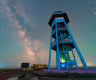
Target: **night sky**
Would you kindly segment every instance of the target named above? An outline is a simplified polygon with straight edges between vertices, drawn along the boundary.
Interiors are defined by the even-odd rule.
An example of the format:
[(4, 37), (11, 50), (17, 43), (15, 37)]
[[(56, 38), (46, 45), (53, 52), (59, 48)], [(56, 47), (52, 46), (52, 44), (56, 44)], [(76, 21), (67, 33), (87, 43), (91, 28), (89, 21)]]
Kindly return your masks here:
[[(0, 0), (0, 68), (19, 68), (22, 62), (29, 62), (30, 64), (31, 65), (35, 63), (41, 64), (48, 64), (49, 57), (50, 37), (51, 33), (51, 29), (48, 23), (51, 16), (54, 11), (66, 11), (67, 14), (70, 21), (68, 24), (68, 28), (69, 28), (78, 47), (84, 58), (84, 59), (88, 66), (96, 66), (96, 0)], [(54, 51), (52, 51), (51, 62), (51, 66), (54, 66), (56, 63), (56, 56)], [(82, 66), (81, 62), (75, 49), (74, 48), (74, 52), (78, 66)], [(73, 58), (70, 51), (70, 55), (72, 59), (74, 59)]]

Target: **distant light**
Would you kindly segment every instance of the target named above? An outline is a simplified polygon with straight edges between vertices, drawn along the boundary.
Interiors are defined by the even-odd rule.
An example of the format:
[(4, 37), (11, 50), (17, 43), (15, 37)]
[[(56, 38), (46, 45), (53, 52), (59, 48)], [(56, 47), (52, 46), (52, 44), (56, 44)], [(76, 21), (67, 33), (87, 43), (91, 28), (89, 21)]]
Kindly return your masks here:
[(96, 13), (95, 12), (95, 14), (96, 14)]

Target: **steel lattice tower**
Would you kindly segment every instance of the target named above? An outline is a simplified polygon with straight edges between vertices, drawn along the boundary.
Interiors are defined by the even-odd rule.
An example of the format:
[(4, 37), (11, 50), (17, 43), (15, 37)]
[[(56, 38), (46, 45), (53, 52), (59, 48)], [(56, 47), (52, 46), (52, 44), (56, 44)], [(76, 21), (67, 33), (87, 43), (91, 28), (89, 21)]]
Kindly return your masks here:
[[(75, 57), (73, 50), (75, 48), (81, 61), (83, 65), (84, 69), (88, 70), (88, 68), (85, 61), (84, 60), (82, 55), (73, 37), (72, 36), (71, 32), (69, 30), (67, 25), (69, 22), (68, 16), (67, 16), (66, 12), (58, 11), (57, 11), (53, 13), (50, 20), (49, 19), (49, 23), (48, 23), (51, 27), (51, 32), (50, 45), (49, 56), (48, 69), (50, 69), (51, 53), (51, 49), (55, 51), (56, 51), (56, 66), (58, 70), (63, 69), (72, 69), (75, 64), (76, 66), (77, 70), (78, 68)], [(69, 55), (69, 51), (72, 51), (73, 56), (74, 60), (71, 60)], [(52, 43), (52, 38), (54, 38), (54, 40)]]

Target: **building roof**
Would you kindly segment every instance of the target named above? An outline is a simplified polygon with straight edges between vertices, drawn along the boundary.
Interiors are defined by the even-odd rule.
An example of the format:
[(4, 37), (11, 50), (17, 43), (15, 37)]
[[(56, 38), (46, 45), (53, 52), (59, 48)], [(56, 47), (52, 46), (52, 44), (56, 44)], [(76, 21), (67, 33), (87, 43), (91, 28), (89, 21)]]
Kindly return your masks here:
[(69, 20), (67, 15), (66, 12), (59, 11), (55, 11), (52, 15), (48, 23), (51, 27), (51, 25), (52, 23), (56, 16), (57, 17), (64, 17), (66, 23), (68, 24)]

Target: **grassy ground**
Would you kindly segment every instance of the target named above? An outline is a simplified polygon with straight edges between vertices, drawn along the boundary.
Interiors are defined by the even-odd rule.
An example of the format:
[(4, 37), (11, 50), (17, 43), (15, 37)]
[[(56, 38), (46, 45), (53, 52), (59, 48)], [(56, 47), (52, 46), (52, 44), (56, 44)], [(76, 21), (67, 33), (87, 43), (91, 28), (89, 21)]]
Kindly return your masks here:
[(1, 72), (9, 70), (13, 70), (11, 69), (0, 69), (0, 73)]
[[(9, 70), (13, 70), (16, 69), (14, 70), (18, 69), (17, 70), (22, 68), (0, 68), (0, 72), (1, 72)], [(88, 67), (88, 69), (96, 68), (96, 67)], [(79, 67), (79, 69), (85, 69), (83, 67)], [(76, 69), (76, 67), (72, 68), (75, 69)], [(51, 69), (52, 69), (52, 68), (51, 67)]]
[(20, 68), (0, 68), (0, 72), (2, 72), (10, 70), (16, 70), (17, 69), (18, 70)]
[[(71, 80), (96, 80), (96, 75), (91, 75), (89, 76), (89, 75), (86, 75), (84, 76), (84, 75), (71, 75), (69, 76)], [(29, 71), (24, 71), (24, 72), (17, 73), (10, 76), (11, 79), (13, 76), (15, 77), (23, 74), (28, 74), (29, 75), (28, 77), (26, 77), (26, 80), (31, 80), (31, 77), (34, 80), (32, 75), (36, 74), (34, 72), (31, 72), (29, 73)], [(96, 67), (89, 67), (90, 70), (91, 68), (96, 68)], [(79, 67), (79, 69), (83, 69), (82, 67), (81, 68)], [(32, 74), (32, 75), (29, 75), (29, 74)], [(40, 79), (40, 80), (43, 80), (43, 79)], [(25, 79), (22, 79), (25, 80)], [(54, 77), (55, 78), (55, 77)], [(29, 79), (30, 78), (30, 79)], [(39, 80), (39, 79), (38, 80)], [(45, 80), (45, 79), (44, 80)], [(47, 80), (47, 79), (46, 79)], [(49, 80), (49, 79), (48, 80)], [(52, 80), (53, 80), (53, 79)]]
[[(78, 69), (84, 69), (84, 67), (78, 67)], [(96, 68), (96, 67), (88, 67), (88, 69)], [(76, 67), (73, 67), (73, 69), (76, 69)], [(49, 68), (52, 69), (54, 68)], [(54, 69), (56, 69), (55, 67)]]

